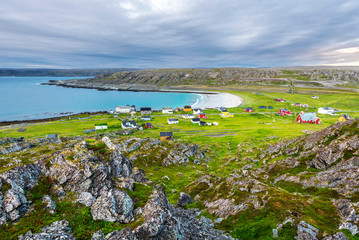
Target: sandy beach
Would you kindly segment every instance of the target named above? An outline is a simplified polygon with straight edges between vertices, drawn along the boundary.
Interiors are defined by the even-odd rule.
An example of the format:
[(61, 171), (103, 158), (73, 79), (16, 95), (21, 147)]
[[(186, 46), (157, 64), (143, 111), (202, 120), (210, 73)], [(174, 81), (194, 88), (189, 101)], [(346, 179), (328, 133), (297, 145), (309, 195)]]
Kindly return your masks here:
[(196, 102), (196, 103), (192, 105), (192, 108), (197, 108), (206, 109), (224, 107), (230, 108), (239, 106), (243, 104), (243, 99), (239, 96), (228, 93), (218, 93), (216, 94), (199, 94), (200, 96), (200, 100)]

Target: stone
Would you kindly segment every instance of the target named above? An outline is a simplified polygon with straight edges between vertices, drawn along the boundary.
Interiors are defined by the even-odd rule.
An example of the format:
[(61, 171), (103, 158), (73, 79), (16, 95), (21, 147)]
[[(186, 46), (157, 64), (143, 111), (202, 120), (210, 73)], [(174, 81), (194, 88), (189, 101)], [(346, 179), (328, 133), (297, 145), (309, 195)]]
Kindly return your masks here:
[(53, 223), (50, 225), (43, 227), (41, 233), (32, 234), (31, 231), (27, 232), (25, 235), (21, 235), (19, 236), (19, 240), (50, 240), (54, 239), (69, 240), (74, 240), (76, 239), (72, 236), (72, 232), (71, 229), (67, 220), (61, 220), (63, 221), (58, 221)]
[(297, 228), (297, 234), (296, 239), (299, 240), (316, 240), (318, 239), (317, 236), (319, 232), (319, 230), (302, 220), (298, 225)]
[(102, 138), (102, 140), (110, 150), (117, 150), (117, 146), (106, 136)]
[(104, 233), (100, 230), (95, 232), (94, 232), (92, 236), (91, 240), (106, 240)]
[(278, 238), (279, 237), (278, 234), (278, 230), (276, 229), (272, 229), (273, 237), (274, 238)]
[(136, 240), (136, 238), (133, 233), (131, 229), (132, 228), (126, 227), (128, 228), (125, 228), (118, 232), (114, 235), (111, 237), (107, 239), (109, 240)]
[(103, 220), (111, 222), (115, 222), (118, 221), (122, 223), (127, 223), (133, 220), (133, 211), (134, 205), (132, 200), (126, 192), (121, 191), (117, 189), (112, 189), (109, 191), (103, 191), (100, 196), (96, 200), (91, 207), (91, 213), (94, 220)]
[(83, 204), (87, 207), (91, 207), (96, 200), (96, 199), (91, 193), (87, 192), (82, 192), (78, 194), (78, 200), (77, 200), (78, 202)]
[(347, 237), (343, 234), (345, 233), (339, 232), (331, 236), (326, 237), (322, 240), (347, 240)]
[(359, 233), (358, 226), (357, 226), (354, 224), (349, 222), (345, 222), (345, 223), (340, 224), (339, 229), (346, 229), (350, 231), (353, 236)]
[(54, 202), (50, 196), (49, 195), (45, 195), (42, 199), (42, 202), (45, 203), (47, 209), (50, 210), (50, 213), (53, 214), (55, 209), (56, 209), (56, 206)]
[(181, 192), (177, 203), (177, 206), (182, 207), (184, 207), (190, 203), (194, 202), (193, 201), (189, 195), (183, 192)]

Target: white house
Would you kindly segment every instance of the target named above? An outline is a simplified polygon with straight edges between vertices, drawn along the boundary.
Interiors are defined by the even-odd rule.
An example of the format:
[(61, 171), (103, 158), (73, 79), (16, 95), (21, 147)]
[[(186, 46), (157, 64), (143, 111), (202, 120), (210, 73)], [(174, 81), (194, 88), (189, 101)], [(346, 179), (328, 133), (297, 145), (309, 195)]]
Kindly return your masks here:
[(129, 121), (123, 121), (121, 124), (123, 129), (136, 128), (137, 128), (137, 126), (136, 122), (133, 120)]
[(202, 113), (202, 109), (193, 109), (193, 114), (196, 114), (194, 115)]
[(310, 98), (315, 99), (319, 99), (319, 97), (317, 96), (313, 96)]
[(162, 108), (162, 113), (165, 114), (173, 114), (173, 108)]
[(179, 120), (175, 118), (171, 118), (167, 120), (168, 124), (178, 124), (179, 122)]
[(131, 107), (129, 106), (116, 106), (116, 112), (119, 113), (130, 113), (131, 109)]
[(95, 130), (99, 130), (108, 129), (108, 127), (107, 123), (102, 123), (104, 124), (95, 124)]
[(333, 115), (335, 114), (335, 109), (330, 107), (320, 107), (322, 108), (318, 108), (318, 113), (322, 114), (326, 114)]

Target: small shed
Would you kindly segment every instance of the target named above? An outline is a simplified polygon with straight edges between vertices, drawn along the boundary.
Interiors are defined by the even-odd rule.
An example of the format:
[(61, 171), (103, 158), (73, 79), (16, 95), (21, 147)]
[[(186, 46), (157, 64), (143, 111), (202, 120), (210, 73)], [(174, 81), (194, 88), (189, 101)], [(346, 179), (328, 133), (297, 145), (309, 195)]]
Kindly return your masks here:
[(138, 127), (136, 121), (133, 120), (129, 121), (126, 120), (122, 122), (121, 125), (123, 129), (137, 128)]
[(348, 120), (354, 119), (349, 115), (347, 114), (345, 114), (341, 115), (338, 119), (339, 121), (344, 122)]
[(317, 124), (321, 124), (321, 119), (318, 117), (317, 117), (315, 113), (304, 113), (303, 111), (297, 116), (296, 121), (299, 123), (308, 123)]
[(200, 113), (199, 115), (198, 113), (198, 118), (203, 119), (207, 119), (208, 118), (206, 114), (204, 113)]
[(168, 124), (178, 124), (179, 122), (179, 120), (175, 118), (171, 118), (167, 120)]
[(334, 115), (335, 113), (335, 109), (330, 107), (322, 107), (318, 108), (318, 113), (325, 114)]
[(243, 109), (245, 110), (243, 111), (248, 112), (252, 112), (255, 110), (251, 107), (247, 107)]
[(151, 119), (151, 116), (142, 116), (141, 119), (143, 121), (151, 121), (152, 117)]
[(102, 123), (100, 124), (95, 124), (95, 130), (103, 130), (108, 129), (108, 124), (106, 123)]
[(173, 132), (160, 132), (160, 140), (163, 141), (173, 140)]
[(286, 108), (280, 108), (279, 110), (279, 114), (282, 116), (291, 116), (291, 112)]
[(145, 128), (152, 129), (150, 128), (154, 128), (153, 127), (152, 123), (145, 123)]
[(193, 109), (193, 114), (198, 114), (202, 113), (202, 109)]
[(194, 123), (199, 123), (200, 121), (200, 119), (198, 118), (195, 118), (191, 119), (191, 122)]

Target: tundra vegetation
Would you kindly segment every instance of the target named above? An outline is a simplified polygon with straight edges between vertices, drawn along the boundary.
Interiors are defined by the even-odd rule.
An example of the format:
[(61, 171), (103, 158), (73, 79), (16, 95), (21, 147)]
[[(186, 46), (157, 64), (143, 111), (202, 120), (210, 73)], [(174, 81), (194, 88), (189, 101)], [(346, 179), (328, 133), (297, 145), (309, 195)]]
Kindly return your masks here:
[[(140, 240), (145, 232), (154, 239), (165, 237), (169, 239), (183, 238), (196, 239), (232, 239), (292, 239), (296, 236), (300, 239), (359, 239), (359, 120), (337, 123), (338, 116), (316, 114), (323, 120), (321, 125), (296, 123), (294, 117), (301, 111), (317, 112), (318, 107), (331, 106), (358, 119), (359, 93), (347, 89), (303, 87), (301, 81), (316, 81), (324, 86), (328, 81), (337, 86), (339, 79), (355, 86), (357, 79), (355, 70), (306, 68), (302, 69), (280, 69), (237, 71), (241, 76), (284, 79), (291, 78), (296, 94), (286, 93), (290, 88), (287, 81), (282, 87), (272, 83), (265, 86), (255, 83), (244, 85), (239, 83), (235, 90), (233, 84), (217, 83), (219, 76), (233, 74), (231, 69), (211, 69), (212, 78), (203, 83), (208, 91), (215, 83), (223, 91), (242, 96), (245, 105), (227, 110), (234, 114), (234, 118), (221, 118), (219, 110), (205, 110), (209, 122), (219, 122), (218, 126), (199, 126), (179, 117), (186, 112), (179, 111), (174, 113), (181, 121), (176, 125), (167, 125), (167, 116), (159, 112), (151, 113), (153, 128), (140, 130), (122, 130), (121, 123), (130, 114), (119, 114), (117, 118), (110, 114), (94, 115), (87, 119), (65, 118), (59, 121), (2, 126), (0, 130), (1, 197), (2, 195), (0, 239), (16, 239), (20, 235), (31, 237), (36, 234), (54, 234), (45, 227), (57, 223), (63, 224), (67, 230), (61, 231), (78, 239), (89, 239), (93, 236), (108, 235), (100, 239), (109, 239), (117, 234), (132, 234)], [(174, 141), (159, 142), (159, 132), (170, 131), (174, 133)], [(84, 130), (93, 128), (97, 123), (108, 123), (108, 129), (84, 134)], [(162, 74), (175, 82), (181, 70), (166, 70)], [(122, 73), (102, 75), (99, 79), (126, 79)], [(294, 116), (277, 116), (278, 108), (288, 108)], [(10, 193), (25, 200), (17, 204), (9, 200)], [(44, 139), (45, 134), (60, 134), (60, 139)], [(309, 104), (309, 108), (293, 107), (293, 103)], [(254, 107), (254, 113), (243, 113), (244, 107)], [(27, 186), (21, 184), (22, 176), (31, 180)], [(198, 75), (209, 70), (193, 70), (193, 76)], [(137, 113), (134, 118), (139, 125), (147, 121), (141, 121)], [(274, 102), (273, 98), (284, 98), (286, 102)], [(258, 106), (273, 106), (273, 109), (259, 109)], [(156, 70), (146, 70), (140, 74), (150, 74)], [(311, 95), (317, 95), (320, 99), (312, 99)], [(116, 212), (105, 211), (113, 207)], [(18, 142), (19, 137), (24, 137), (24, 141)], [(108, 202), (116, 202), (111, 207)]]

